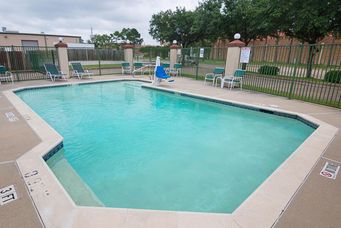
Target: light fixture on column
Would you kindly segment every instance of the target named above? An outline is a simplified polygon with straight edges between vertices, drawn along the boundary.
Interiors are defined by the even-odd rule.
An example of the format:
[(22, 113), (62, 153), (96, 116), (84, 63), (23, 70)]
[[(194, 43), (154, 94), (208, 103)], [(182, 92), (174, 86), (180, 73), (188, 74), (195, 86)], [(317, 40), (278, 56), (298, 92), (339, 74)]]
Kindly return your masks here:
[(234, 38), (235, 40), (239, 40), (241, 37), (240, 33), (236, 33), (235, 35), (234, 33)]

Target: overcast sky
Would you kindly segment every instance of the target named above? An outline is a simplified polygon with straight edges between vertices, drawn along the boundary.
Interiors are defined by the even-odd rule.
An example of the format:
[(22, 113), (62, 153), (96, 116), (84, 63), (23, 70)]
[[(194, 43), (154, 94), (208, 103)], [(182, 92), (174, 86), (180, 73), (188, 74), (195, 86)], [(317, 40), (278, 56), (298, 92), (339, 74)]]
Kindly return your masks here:
[(91, 26), (95, 34), (110, 33), (121, 29), (125, 27), (136, 28), (141, 34), (145, 44), (157, 44), (148, 33), (150, 20), (152, 15), (162, 10), (174, 9), (178, 6), (186, 7), (186, 9), (194, 9), (198, 4), (198, 0), (131, 0), (127, 1), (113, 0), (0, 0), (0, 5), (3, 10), (0, 16), (0, 27), (7, 27), (7, 30), (17, 30), (21, 32), (34, 33), (38, 33), (42, 32), (54, 34), (79, 35), (85, 40), (89, 40), (90, 30)]

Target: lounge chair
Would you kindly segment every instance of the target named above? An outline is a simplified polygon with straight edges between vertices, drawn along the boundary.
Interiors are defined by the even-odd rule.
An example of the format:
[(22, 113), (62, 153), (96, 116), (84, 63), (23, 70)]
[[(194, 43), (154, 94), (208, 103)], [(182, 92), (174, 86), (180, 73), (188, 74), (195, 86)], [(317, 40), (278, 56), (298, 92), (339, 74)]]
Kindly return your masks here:
[(230, 91), (235, 85), (239, 85), (241, 90), (242, 90), (242, 81), (243, 77), (245, 74), (245, 70), (239, 69), (237, 69), (234, 73), (234, 75), (232, 76), (217, 77), (216, 80), (216, 84), (219, 78), (221, 81), (221, 88), (223, 88), (226, 82), (230, 87)]
[(126, 74), (130, 74), (132, 73), (132, 69), (129, 63), (127, 62), (123, 62), (121, 65), (122, 71), (122, 75)]
[(5, 82), (12, 81), (10, 82), (14, 83), (14, 79), (13, 74), (9, 71), (7, 70), (5, 66), (0, 65), (0, 83), (1, 85), (1, 81), (7, 81)]
[(46, 75), (48, 79), (49, 78), (54, 82), (56, 78), (58, 78), (62, 79), (67, 80), (66, 75), (66, 74), (62, 72), (57, 69), (56, 65), (52, 64), (44, 64), (44, 67), (46, 71)]
[(71, 66), (73, 70), (73, 76), (77, 76), (78, 78), (79, 79), (83, 79), (81, 78), (86, 77), (90, 79), (91, 79), (91, 76), (93, 76), (93, 73), (88, 71), (89, 70), (84, 70), (84, 68), (83, 68), (81, 63), (75, 62), (77, 63), (71, 63)]
[(219, 67), (215, 67), (212, 73), (208, 73), (205, 75), (204, 84), (205, 85), (207, 81), (212, 81), (212, 85), (216, 86), (216, 78), (218, 77), (222, 78), (224, 73), (224, 70), (226, 69)]
[(182, 64), (178, 63), (176, 63), (173, 68), (169, 70), (169, 75), (177, 76), (181, 76)]

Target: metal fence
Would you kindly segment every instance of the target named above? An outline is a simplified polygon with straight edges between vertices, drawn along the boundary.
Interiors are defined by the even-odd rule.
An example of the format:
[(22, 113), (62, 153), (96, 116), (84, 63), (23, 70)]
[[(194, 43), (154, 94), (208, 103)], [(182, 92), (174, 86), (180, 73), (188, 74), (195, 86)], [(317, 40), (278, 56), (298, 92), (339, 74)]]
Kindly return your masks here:
[(225, 67), (226, 58), (227, 52), (227, 48), (211, 48), (185, 48), (181, 49), (181, 53), (179, 53), (178, 60), (183, 64), (182, 74), (185, 76), (194, 78), (199, 79), (203, 79), (205, 74), (213, 72), (215, 67)]
[(157, 55), (158, 56), (160, 56), (161, 61), (167, 63), (169, 62), (170, 52), (170, 51), (169, 47), (159, 47), (148, 46), (144, 47), (138, 47), (134, 48), (134, 62), (140, 62), (145, 64), (154, 63), (155, 63)]
[(57, 52), (54, 47), (32, 47), (10, 46), (0, 46), (0, 65), (3, 65), (10, 71), (14, 74), (14, 80), (19, 81), (24, 80), (28, 80), (45, 79), (46, 77), (44, 67), (44, 63), (52, 63), (58, 65), (58, 61)]
[[(247, 89), (277, 95), (288, 97), (290, 99), (297, 99), (320, 104), (341, 108), (341, 44), (320, 44), (316, 45), (301, 45), (271, 46), (267, 45), (263, 46), (251, 46), (250, 62), (247, 64), (240, 64), (239, 67), (245, 69), (247, 73), (243, 80), (243, 87)], [(203, 80), (205, 74), (213, 71), (214, 67), (225, 67), (226, 61), (227, 48), (185, 48), (181, 50), (179, 58), (183, 65), (183, 76), (189, 77)]]
[(124, 59), (124, 55), (123, 50), (109, 49), (101, 49), (97, 48), (95, 49), (73, 48), (68, 48), (68, 56), (69, 62), (81, 62), (84, 68), (92, 72), (96, 75), (116, 74), (121, 72), (121, 64)]
[(244, 81), (244, 88), (248, 89), (287, 97), (291, 99), (297, 99), (330, 106), (341, 108), (341, 44), (319, 44), (317, 45), (276, 46), (251, 46), (250, 62), (245, 66), (239, 66), (245, 68), (247, 72)]

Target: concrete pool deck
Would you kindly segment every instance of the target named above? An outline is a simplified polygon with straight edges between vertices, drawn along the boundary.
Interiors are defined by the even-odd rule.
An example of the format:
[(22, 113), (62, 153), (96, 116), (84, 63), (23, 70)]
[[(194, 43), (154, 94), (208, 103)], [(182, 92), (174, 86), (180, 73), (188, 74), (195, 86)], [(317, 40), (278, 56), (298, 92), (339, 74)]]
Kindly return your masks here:
[[(6, 205), (0, 206), (0, 217), (1, 221), (8, 221), (7, 224), (12, 224), (12, 227), (21, 227), (20, 224), (24, 224), (33, 227), (37, 227), (41, 226), (40, 220), (38, 215), (25, 188), (25, 184), (16, 165), (15, 160), (36, 145), (40, 143), (40, 139), (26, 122), (24, 117), (22, 117), (2, 93), (0, 96), (0, 107), (1, 117), (0, 121), (1, 143), (0, 152), (1, 156), (0, 165), (1, 174), (0, 187), (4, 187), (11, 184), (15, 184), (18, 199)], [(279, 218), (276, 227), (338, 227), (341, 223), (341, 219), (339, 215), (341, 211), (341, 197), (339, 193), (341, 189), (341, 183), (339, 175), (335, 180), (328, 179), (319, 175), (321, 169), (326, 161), (333, 161), (340, 165), (341, 157), (341, 137), (339, 132), (322, 157), (320, 157), (316, 165), (304, 183), (297, 192), (286, 209)], [(209, 86), (204, 86), (202, 81), (197, 81), (185, 78), (176, 78), (175, 83), (169, 84), (162, 84), (161, 87), (179, 90), (224, 99), (251, 104), (259, 106), (269, 107), (269, 105), (273, 107), (279, 106), (280, 109), (307, 114), (339, 128), (341, 127), (341, 110), (326, 107), (269, 95), (252, 92), (235, 90), (233, 91), (223, 90)], [(0, 86), (1, 91), (19, 87), (48, 84), (53, 84), (47, 81), (28, 81), (14, 84), (15, 85), (5, 84)], [(179, 223), (164, 222), (163, 227), (189, 227), (183, 219)], [(19, 119), (11, 123), (4, 114), (11, 112)], [(197, 227), (213, 227), (214, 223), (201, 223)], [(135, 227), (139, 227), (139, 221), (124, 221)], [(96, 77), (96, 79), (107, 79), (118, 78), (118, 76), (107, 76), (103, 77)], [(161, 220), (159, 223), (149, 223), (150, 227), (156, 227), (151, 224), (160, 224)], [(237, 223), (234, 227), (246, 227)], [(144, 220), (143, 216), (136, 219)], [(88, 216), (85, 214), (81, 212), (82, 216)], [(194, 219), (198, 216), (193, 215)], [(69, 80), (78, 82), (78, 80)], [(255, 224), (255, 227), (260, 227)]]

